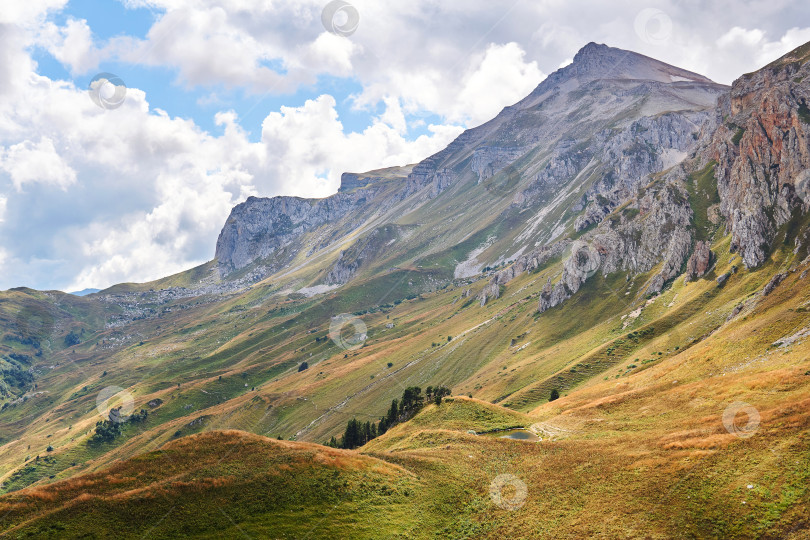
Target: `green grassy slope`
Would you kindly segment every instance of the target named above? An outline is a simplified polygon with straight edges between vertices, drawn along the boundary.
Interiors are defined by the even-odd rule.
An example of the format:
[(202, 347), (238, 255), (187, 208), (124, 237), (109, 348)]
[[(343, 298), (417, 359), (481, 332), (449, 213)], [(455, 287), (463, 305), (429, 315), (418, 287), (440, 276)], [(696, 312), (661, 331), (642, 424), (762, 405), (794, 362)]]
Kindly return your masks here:
[[(766, 364), (740, 363), (739, 356), (718, 354), (706, 367), (705, 350), (683, 353), (621, 382), (600, 384), (544, 405), (528, 416), (475, 399), (455, 396), (438, 405), (428, 405), (420, 414), (356, 451), (335, 450), (305, 443), (279, 442), (239, 432), (213, 432), (184, 438), (94, 474), (17, 492), (1, 498), (2, 523), (10, 537), (78, 537), (82, 534), (169, 537), (179, 534), (203, 538), (241, 534), (278, 537), (383, 538), (619, 538), (805, 538), (810, 500), (810, 423), (804, 413), (810, 401), (805, 345), (771, 355)], [(761, 416), (755, 428), (739, 437), (723, 425), (725, 410), (740, 398), (752, 404)], [(539, 443), (512, 441), (467, 433), (525, 425), (543, 438)], [(701, 346), (719, 352), (732, 335), (753, 333), (762, 324), (747, 319), (724, 330)], [(779, 298), (767, 310), (778, 312)]]
[[(564, 394), (609, 380), (622, 381), (688, 351), (725, 324), (726, 317), (741, 302), (751, 303), (776, 270), (796, 265), (797, 254), (778, 250), (771, 262), (754, 273), (740, 268), (721, 289), (712, 278), (741, 264), (727, 250), (728, 238), (720, 238), (713, 244), (718, 256), (717, 267), (707, 278), (687, 285), (680, 280), (652, 301), (640, 295), (645, 276), (627, 282), (621, 273), (605, 279), (598, 273), (567, 304), (537, 316), (537, 296), (546, 277), (559, 272), (559, 263), (509, 282), (500, 298), (480, 307), (474, 297), (485, 281), (457, 284), (399, 302), (431, 280), (428, 269), (412, 269), (353, 284), (337, 292), (310, 299), (267, 298), (261, 286), (225, 302), (192, 307), (171, 318), (135, 322), (128, 344), (112, 351), (92, 340), (56, 354), (56, 367), (42, 373), (36, 384), (49, 392), (32, 396), (2, 412), (11, 435), (0, 451), (5, 491), (68, 477), (156, 447), (175, 436), (213, 429), (235, 429), (320, 443), (340, 434), (348, 418), (376, 420), (407, 385), (448, 385), (453, 391), (528, 412), (547, 400), (552, 388)], [(150, 418), (107, 446), (88, 445), (88, 437), (100, 416), (95, 402), (101, 390), (113, 385), (124, 389), (132, 396), (135, 408), (148, 408)], [(328, 337), (331, 315), (356, 312), (368, 329), (363, 348), (346, 351)], [(806, 318), (805, 312), (793, 311), (792, 331)], [(310, 369), (297, 371), (304, 360)]]
[(302, 443), (276, 441), (242, 432), (214, 432), (180, 439), (160, 449), (117, 464), (101, 473), (89, 475), (9, 496), (0, 503), (0, 513), (6, 537), (75, 538), (79, 537), (156, 538), (191, 536), (202, 538), (236, 537), (242, 535), (270, 537), (355, 538), (404, 537), (418, 522), (414, 507), (408, 503), (420, 487), (418, 480), (402, 468), (359, 454)]

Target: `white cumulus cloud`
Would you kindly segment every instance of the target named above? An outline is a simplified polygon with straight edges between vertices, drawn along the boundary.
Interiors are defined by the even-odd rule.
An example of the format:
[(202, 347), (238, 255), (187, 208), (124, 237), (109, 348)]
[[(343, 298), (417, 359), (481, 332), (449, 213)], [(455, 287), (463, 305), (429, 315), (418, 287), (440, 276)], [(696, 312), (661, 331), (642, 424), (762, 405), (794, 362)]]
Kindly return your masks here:
[(76, 173), (62, 158), (55, 150), (52, 139), (43, 136), (38, 143), (27, 141), (10, 146), (0, 157), (0, 167), (8, 173), (16, 190), (21, 191), (26, 183), (34, 183), (51, 184), (63, 190), (76, 182)]

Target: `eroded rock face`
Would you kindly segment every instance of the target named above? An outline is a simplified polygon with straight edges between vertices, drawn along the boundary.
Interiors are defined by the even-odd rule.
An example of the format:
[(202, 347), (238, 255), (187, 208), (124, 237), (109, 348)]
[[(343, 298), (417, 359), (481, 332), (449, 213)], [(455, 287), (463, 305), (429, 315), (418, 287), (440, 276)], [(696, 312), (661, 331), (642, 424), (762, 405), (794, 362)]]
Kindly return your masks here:
[(414, 166), (406, 181), (406, 188), (403, 195), (408, 196), (419, 192), (429, 185), (431, 189), (425, 194), (429, 198), (434, 198), (451, 185), (458, 177), (452, 169), (442, 166), (445, 162), (459, 152), (464, 152), (467, 147), (480, 137), (473, 128), (464, 132), (440, 152), (430, 156)]
[(593, 225), (600, 223), (612, 210), (612, 205), (608, 200), (597, 201), (595, 200), (588, 203), (583, 214), (577, 217), (575, 223), (575, 231), (580, 232)]
[(343, 173), (341, 176), (341, 182), (339, 190), (341, 192), (346, 192), (358, 188), (364, 187), (373, 181), (374, 179), (353, 173)]
[(349, 249), (340, 252), (337, 260), (326, 276), (325, 283), (329, 285), (341, 285), (347, 283), (366, 262), (381, 254), (387, 246), (398, 238), (398, 228), (393, 225), (386, 225), (375, 229), (352, 245)]
[(305, 233), (327, 222), (334, 221), (348, 214), (359, 205), (364, 204), (366, 193), (339, 193), (326, 199), (304, 199), (296, 197), (250, 198), (233, 209), (218, 238), (215, 255), (222, 276), (239, 270), (258, 260), (277, 255), (271, 263), (274, 268), (281, 268), (292, 259), (300, 248), (293, 243)]
[(649, 282), (647, 293), (658, 293), (665, 283), (675, 277), (686, 260), (692, 244), (691, 221), (693, 213), (689, 205), (686, 190), (680, 179), (684, 172), (677, 170), (663, 178), (661, 183), (644, 190), (637, 202), (638, 212), (622, 217), (615, 223), (608, 220), (587, 237), (600, 248), (604, 255), (601, 271), (606, 275), (621, 270), (639, 273), (648, 271), (663, 260), (662, 270)]
[(566, 239), (550, 245), (544, 246), (527, 254), (522, 255), (515, 260), (512, 265), (496, 273), (494, 278), (499, 285), (505, 285), (510, 281), (519, 275), (525, 272), (530, 272), (535, 270), (550, 260), (561, 255), (572, 242)]
[(686, 173), (681, 168), (664, 175), (661, 182), (636, 192), (635, 201), (610, 219), (605, 220), (595, 229), (584, 235), (571, 245), (563, 264), (563, 272), (557, 284), (548, 283), (541, 294), (538, 310), (542, 312), (557, 305), (576, 293), (585, 281), (598, 272), (606, 275), (622, 270), (637, 273), (647, 272), (658, 264), (663, 262), (660, 272), (653, 277), (647, 286), (646, 294), (659, 293), (666, 283), (678, 275), (689, 254), (692, 243), (691, 220), (693, 215), (682, 180)]
[(597, 135), (596, 146), (601, 150), (600, 161), (610, 166), (608, 172), (594, 186), (589, 192), (589, 199), (598, 194), (614, 202), (618, 202), (633, 195), (638, 186), (647, 182), (650, 174), (671, 168), (685, 159), (688, 153), (697, 146), (699, 134), (711, 120), (713, 115), (711, 111), (673, 112), (653, 117), (644, 117), (633, 123), (625, 130), (604, 130)]
[(486, 305), (487, 301), (490, 299), (496, 299), (500, 297), (500, 288), (497, 276), (493, 276), (490, 281), (482, 290), (478, 297), (479, 301), (479, 305), (482, 307)]
[(721, 100), (719, 109), (720, 125), (705, 156), (717, 163), (715, 171), (721, 201), (720, 210), (727, 220), (727, 226), (732, 235), (731, 249), (738, 250), (747, 267), (756, 267), (764, 262), (778, 228), (790, 219), (794, 209), (808, 210), (808, 186), (810, 162), (810, 115), (807, 108), (810, 101), (810, 65), (804, 60), (787, 57), (753, 74), (746, 75), (734, 82), (730, 94)]
[(346, 253), (345, 251), (341, 251), (335, 264), (326, 276), (325, 283), (328, 285), (339, 284), (343, 284), (349, 281), (356, 271), (359, 265), (357, 262), (344, 259)]
[(585, 141), (562, 141), (558, 143), (549, 162), (529, 186), (515, 197), (515, 205), (524, 206), (533, 202), (544, 186), (552, 185), (565, 179), (592, 176), (598, 178), (569, 210), (578, 215), (574, 224), (575, 231), (580, 232), (598, 224), (614, 210), (635, 197), (639, 188), (650, 181), (650, 175), (675, 167), (698, 147), (701, 135), (714, 127), (714, 111), (680, 111), (642, 118), (624, 127), (600, 131), (592, 139)]
[(710, 248), (708, 243), (703, 241), (698, 241), (695, 247), (695, 250), (687, 262), (685, 280), (687, 282), (704, 276), (712, 265), (714, 259), (714, 255)]
[(471, 162), (471, 168), (478, 176), (479, 183), (486, 180), (507, 166), (511, 164), (526, 152), (527, 148), (517, 147), (501, 147), (483, 146), (475, 149)]
[(541, 292), (537, 310), (542, 313), (553, 307), (555, 307), (561, 304), (570, 297), (570, 296), (562, 282), (558, 282), (556, 285), (552, 285), (550, 277)]
[(763, 289), (762, 294), (763, 296), (767, 296), (780, 284), (787, 278), (787, 273), (778, 273), (769, 281)]

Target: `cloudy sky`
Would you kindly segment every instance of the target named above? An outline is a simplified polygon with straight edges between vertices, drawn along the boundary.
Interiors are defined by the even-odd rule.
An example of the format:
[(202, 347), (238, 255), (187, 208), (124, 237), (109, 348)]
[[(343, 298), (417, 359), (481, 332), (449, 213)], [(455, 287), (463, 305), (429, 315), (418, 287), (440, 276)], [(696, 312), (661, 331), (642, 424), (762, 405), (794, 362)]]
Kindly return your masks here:
[[(465, 128), (478, 125), (531, 91), (548, 74), (568, 62), (589, 40), (634, 50), (727, 83), (810, 40), (810, 13), (802, 0), (639, 2), (635, 1), (479, 0), (352, 0), (351, 5), (320, 0), (3, 0), (0, 6), (0, 290), (17, 286), (69, 290), (154, 279), (212, 259), (218, 233), (232, 206), (252, 195), (327, 196), (338, 189), (340, 173), (415, 162), (442, 148)], [(100, 73), (116, 74), (120, 92), (96, 76)]]

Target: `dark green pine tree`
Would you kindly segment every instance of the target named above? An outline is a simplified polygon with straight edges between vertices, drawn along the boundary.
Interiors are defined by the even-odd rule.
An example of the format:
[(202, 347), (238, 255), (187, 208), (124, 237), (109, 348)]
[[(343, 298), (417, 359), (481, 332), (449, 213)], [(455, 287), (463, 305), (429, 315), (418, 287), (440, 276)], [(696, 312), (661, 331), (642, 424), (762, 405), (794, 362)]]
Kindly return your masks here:
[(443, 398), (451, 395), (450, 389), (444, 386), (440, 386), (433, 389), (433, 399), (436, 405), (440, 405)]
[(403, 393), (402, 400), (400, 404), (400, 415), (405, 419), (410, 417), (422, 407), (424, 398), (421, 393), (421, 387), (407, 387)]
[(348, 421), (343, 437), (341, 447), (347, 449), (352, 449), (361, 445), (359, 444), (361, 436), (359, 424), (356, 418)]
[(364, 445), (371, 439), (371, 435), (370, 422), (367, 421), (363, 424), (360, 442), (360, 446)]
[(386, 425), (388, 430), (398, 422), (399, 417), (398, 400), (394, 399), (388, 412)]

